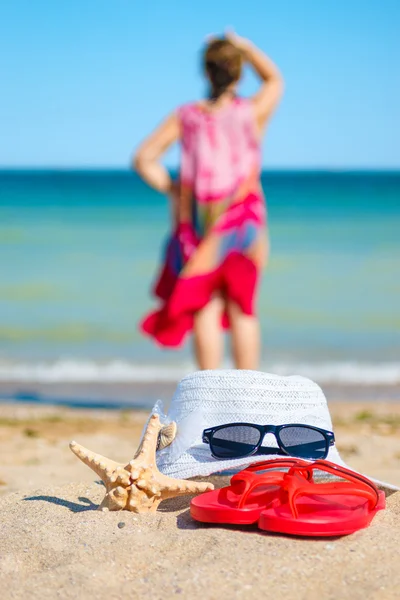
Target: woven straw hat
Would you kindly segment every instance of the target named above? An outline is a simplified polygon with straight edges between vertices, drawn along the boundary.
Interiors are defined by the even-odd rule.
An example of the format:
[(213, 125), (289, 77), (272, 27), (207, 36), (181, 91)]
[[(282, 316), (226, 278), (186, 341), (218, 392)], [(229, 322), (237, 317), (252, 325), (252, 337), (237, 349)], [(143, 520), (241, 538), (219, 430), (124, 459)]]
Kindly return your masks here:
[[(202, 442), (202, 433), (205, 428), (236, 422), (245, 422), (263, 425), (274, 425), (294, 423), (311, 425), (332, 431), (332, 423), (326, 399), (320, 387), (311, 380), (299, 376), (285, 377), (253, 371), (237, 370), (216, 370), (196, 372), (184, 378), (179, 384), (174, 395), (167, 415), (163, 415), (162, 403), (158, 402), (153, 409), (153, 413), (158, 413), (162, 423), (177, 422), (177, 435), (171, 445), (157, 452), (157, 464), (160, 471), (167, 475), (178, 478), (189, 478), (199, 476), (206, 476), (223, 471), (236, 470), (257, 462), (282, 458), (276, 455), (255, 455), (241, 459), (220, 460), (212, 457), (209, 445)], [(326, 460), (348, 468), (341, 458), (336, 446), (331, 446)], [(267, 434), (263, 444), (277, 447), (275, 438)], [(374, 480), (381, 487), (388, 490), (400, 489), (395, 486)]]

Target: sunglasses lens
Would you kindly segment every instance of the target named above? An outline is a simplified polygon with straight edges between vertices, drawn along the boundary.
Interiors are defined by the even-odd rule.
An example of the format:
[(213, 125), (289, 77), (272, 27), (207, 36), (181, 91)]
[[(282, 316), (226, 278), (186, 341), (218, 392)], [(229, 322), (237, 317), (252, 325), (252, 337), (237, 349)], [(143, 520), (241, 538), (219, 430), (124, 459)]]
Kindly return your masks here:
[(284, 428), (279, 432), (279, 436), (282, 446), (289, 455), (300, 458), (318, 459), (327, 456), (328, 444), (323, 434), (313, 429), (307, 427), (289, 426)]
[(260, 431), (256, 428), (249, 425), (237, 425), (224, 427), (218, 430), (213, 434), (210, 446), (214, 456), (221, 458), (237, 458), (249, 455), (253, 452), (260, 440)]

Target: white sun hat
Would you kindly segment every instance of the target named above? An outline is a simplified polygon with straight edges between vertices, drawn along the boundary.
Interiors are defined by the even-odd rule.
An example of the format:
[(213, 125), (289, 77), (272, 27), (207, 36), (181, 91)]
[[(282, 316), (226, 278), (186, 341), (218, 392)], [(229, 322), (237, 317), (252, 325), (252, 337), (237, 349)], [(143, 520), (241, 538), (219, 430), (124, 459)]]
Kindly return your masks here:
[[(242, 422), (263, 425), (276, 425), (293, 423), (310, 425), (332, 431), (332, 423), (326, 399), (320, 387), (309, 379), (298, 376), (285, 377), (255, 371), (237, 370), (214, 370), (196, 372), (184, 378), (179, 384), (174, 395), (167, 415), (163, 414), (162, 403), (158, 402), (153, 409), (153, 413), (159, 414), (161, 422), (166, 424), (173, 421), (177, 424), (177, 433), (173, 443), (157, 452), (157, 465), (161, 472), (169, 476), (179, 478), (188, 478), (206, 476), (224, 471), (238, 470), (254, 463), (283, 458), (278, 455), (257, 455), (235, 459), (216, 459), (211, 455), (210, 446), (202, 441), (203, 429), (225, 424)], [(329, 447), (327, 460), (338, 465), (350, 468), (343, 462), (335, 445)], [(275, 438), (270, 434), (266, 434), (263, 444), (278, 448)], [(388, 490), (399, 490), (397, 486), (371, 479), (382, 488)]]

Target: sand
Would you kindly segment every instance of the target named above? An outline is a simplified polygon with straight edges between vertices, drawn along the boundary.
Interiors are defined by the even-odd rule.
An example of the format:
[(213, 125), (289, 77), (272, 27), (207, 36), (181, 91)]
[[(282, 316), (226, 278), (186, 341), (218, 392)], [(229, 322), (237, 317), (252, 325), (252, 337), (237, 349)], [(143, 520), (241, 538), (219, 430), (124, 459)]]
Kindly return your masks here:
[[(132, 457), (146, 416), (145, 412), (89, 411), (24, 405), (12, 406), (2, 405), (0, 409), (0, 512), (0, 598), (6, 600), (10, 598), (141, 598), (162, 599), (179, 597), (194, 599), (244, 598), (331, 599), (400, 599), (400, 492), (387, 498), (387, 509), (376, 516), (370, 528), (340, 539), (300, 539), (262, 533), (255, 527), (234, 528), (200, 525), (191, 520), (188, 509), (189, 497), (163, 502), (157, 515), (141, 516), (126, 512), (104, 514), (95, 511), (104, 491), (92, 472), (72, 455), (67, 444), (71, 438), (114, 459), (123, 461)], [(373, 476), (400, 485), (400, 406), (396, 404), (335, 403), (331, 408), (339, 449), (348, 464)], [(215, 478), (216, 485), (222, 485), (226, 478)]]

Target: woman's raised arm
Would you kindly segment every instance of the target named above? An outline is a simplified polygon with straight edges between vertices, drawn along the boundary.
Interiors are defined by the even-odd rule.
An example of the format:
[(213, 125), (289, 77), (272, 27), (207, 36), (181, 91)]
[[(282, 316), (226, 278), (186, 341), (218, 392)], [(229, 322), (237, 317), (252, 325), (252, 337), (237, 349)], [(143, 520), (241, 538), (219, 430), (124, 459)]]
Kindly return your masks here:
[(256, 120), (261, 130), (264, 127), (268, 119), (279, 102), (283, 93), (283, 79), (278, 68), (267, 55), (248, 40), (233, 33), (229, 32), (226, 37), (242, 51), (244, 59), (250, 64), (261, 80), (261, 85), (259, 90), (252, 98), (254, 105)]

